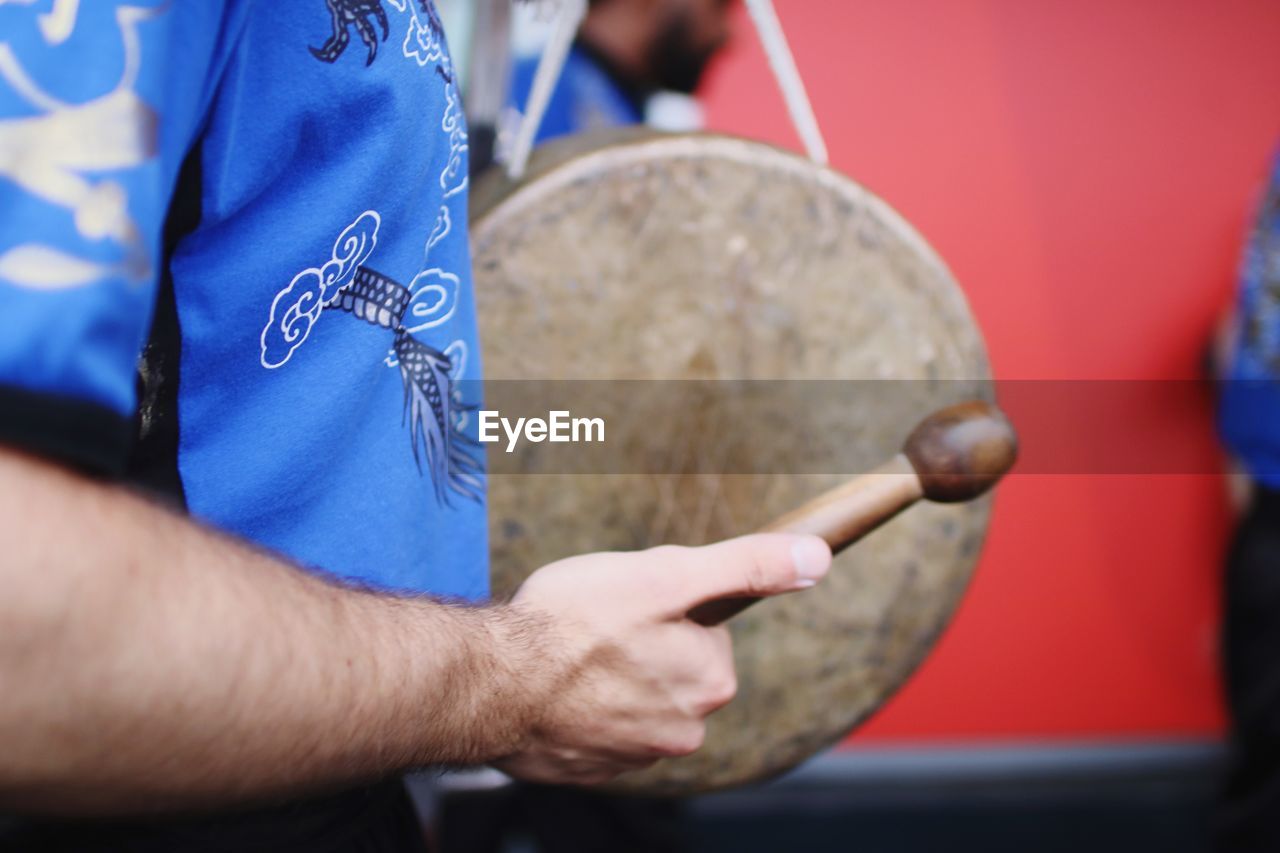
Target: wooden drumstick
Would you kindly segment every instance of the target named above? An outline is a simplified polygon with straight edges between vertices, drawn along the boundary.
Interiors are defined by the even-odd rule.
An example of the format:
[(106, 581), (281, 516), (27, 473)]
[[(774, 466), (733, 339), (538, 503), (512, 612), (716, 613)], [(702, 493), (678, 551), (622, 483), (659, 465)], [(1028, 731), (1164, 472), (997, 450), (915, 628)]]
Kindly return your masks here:
[[(767, 525), (762, 531), (814, 534), (824, 539), (837, 554), (921, 499), (945, 503), (968, 501), (986, 492), (1012, 467), (1017, 455), (1017, 439), (1011, 425), (997, 407), (984, 401), (970, 401), (939, 410), (916, 426), (897, 455), (879, 467), (825, 493)], [(704, 625), (720, 624), (760, 599), (745, 597), (722, 599), (704, 603), (691, 611), (688, 617)]]

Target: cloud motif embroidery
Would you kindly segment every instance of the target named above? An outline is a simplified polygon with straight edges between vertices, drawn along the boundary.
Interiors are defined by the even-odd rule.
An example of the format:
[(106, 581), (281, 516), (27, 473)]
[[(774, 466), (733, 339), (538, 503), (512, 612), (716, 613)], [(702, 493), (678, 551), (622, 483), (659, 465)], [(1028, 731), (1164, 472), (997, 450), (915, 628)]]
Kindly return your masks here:
[[(451, 60), (445, 48), (442, 26), (432, 3), (427, 0), (389, 0), (390, 4), (399, 11), (409, 13), (410, 17), (402, 49), (404, 57), (414, 60), (421, 68), (433, 63), (438, 73), (447, 81), (453, 81)], [(425, 20), (418, 13), (420, 8)]]
[(366, 210), (339, 235), (333, 247), (330, 259), (320, 267), (307, 268), (298, 273), (287, 286), (278, 293), (272, 303), (268, 321), (261, 334), (261, 364), (267, 368), (278, 368), (287, 362), (297, 348), (305, 341), (325, 306), (333, 304), (349, 284), (359, 265), (368, 258), (376, 245), (381, 219), (376, 211)]
[(468, 184), (468, 166), (467, 161), (469, 146), (461, 100), (455, 87), (451, 84), (445, 87), (447, 105), (441, 123), (441, 129), (448, 135), (450, 146), (449, 159), (440, 176), (440, 185), (446, 200), (465, 189)]

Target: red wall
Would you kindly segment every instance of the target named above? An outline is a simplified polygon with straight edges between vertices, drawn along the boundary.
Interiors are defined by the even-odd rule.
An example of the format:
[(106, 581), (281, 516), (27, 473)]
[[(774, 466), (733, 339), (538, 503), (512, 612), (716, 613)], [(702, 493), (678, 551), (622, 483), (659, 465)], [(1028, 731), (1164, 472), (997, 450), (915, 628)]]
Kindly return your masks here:
[[(1228, 300), (1238, 248), (1252, 199), (1280, 133), (1280, 2), (1262, 0), (775, 0), (838, 169), (864, 183), (902, 212), (948, 260), (986, 333), (997, 377), (1023, 379), (1143, 379), (1195, 377), (1217, 313)], [(1217, 580), (1228, 517), (1219, 476), (1022, 475), (1002, 487), (986, 552), (959, 615), (922, 671), (858, 736), (859, 740), (1102, 736), (1200, 736), (1221, 729), (1215, 658)], [(711, 128), (798, 147), (750, 26), (739, 9), (738, 38), (709, 81), (707, 103)], [(1215, 451), (1210, 410), (1205, 405), (1182, 419), (1154, 418), (1156, 429), (1175, 431), (1212, 467)], [(1086, 433), (1124, 428), (1081, 415), (1069, 427)]]

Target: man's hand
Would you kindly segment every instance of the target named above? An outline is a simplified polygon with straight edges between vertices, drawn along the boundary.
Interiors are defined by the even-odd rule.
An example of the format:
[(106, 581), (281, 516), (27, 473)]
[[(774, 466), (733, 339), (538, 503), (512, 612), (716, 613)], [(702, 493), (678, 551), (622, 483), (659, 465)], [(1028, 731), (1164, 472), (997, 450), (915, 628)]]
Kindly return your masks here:
[(507, 773), (533, 781), (582, 784), (605, 782), (623, 771), (647, 766), (660, 758), (690, 754), (703, 743), (706, 716), (730, 701), (737, 690), (728, 629), (722, 626), (707, 628), (686, 618), (689, 610), (706, 601), (733, 596), (767, 596), (810, 587), (830, 568), (831, 551), (821, 538), (762, 533), (699, 548), (661, 547), (641, 552), (585, 555), (550, 564), (530, 577), (511, 604), (516, 611), (539, 615), (557, 634), (514, 653), (514, 660), (531, 653), (540, 657), (540, 665), (528, 667), (528, 687), (542, 704), (530, 717), (533, 726), (519, 751), (496, 764)]

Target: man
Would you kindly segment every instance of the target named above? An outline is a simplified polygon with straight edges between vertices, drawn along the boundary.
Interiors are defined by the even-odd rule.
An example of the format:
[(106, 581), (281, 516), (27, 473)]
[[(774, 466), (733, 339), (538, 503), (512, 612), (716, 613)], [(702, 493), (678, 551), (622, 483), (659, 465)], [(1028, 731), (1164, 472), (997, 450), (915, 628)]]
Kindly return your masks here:
[(1225, 573), (1224, 654), (1227, 702), (1231, 726), (1228, 778), (1219, 814), (1218, 848), (1225, 851), (1280, 850), (1280, 668), (1276, 662), (1280, 644), (1280, 164), (1278, 160), (1244, 255), (1232, 340), (1222, 389), (1220, 423), (1225, 442), (1239, 460), (1250, 482), (1248, 501), (1230, 547)]
[(830, 551), (814, 537), (752, 536), (703, 548), (579, 556), (539, 570), (508, 605), (479, 606), (487, 594), (483, 467), (467, 412), (479, 370), (466, 235), (467, 137), (447, 48), (433, 6), (425, 0), (332, 0), (296, 3), (21, 0), (0, 5), (0, 531), (0, 809), (22, 816), (0, 840), (6, 850), (411, 850), (421, 843), (396, 773), (410, 767), (491, 763), (522, 779), (589, 784), (699, 746), (705, 717), (734, 692), (728, 633), (683, 618), (693, 604), (728, 595), (779, 593), (812, 585), (829, 567)]
[[(536, 137), (540, 141), (597, 128), (644, 123), (648, 98), (661, 89), (690, 95), (697, 91), (709, 62), (729, 39), (729, 15), (734, 0), (591, 0), (588, 12), (553, 94)], [(517, 63), (513, 72), (512, 100), (522, 108), (527, 102), (538, 60), (530, 59)]]

